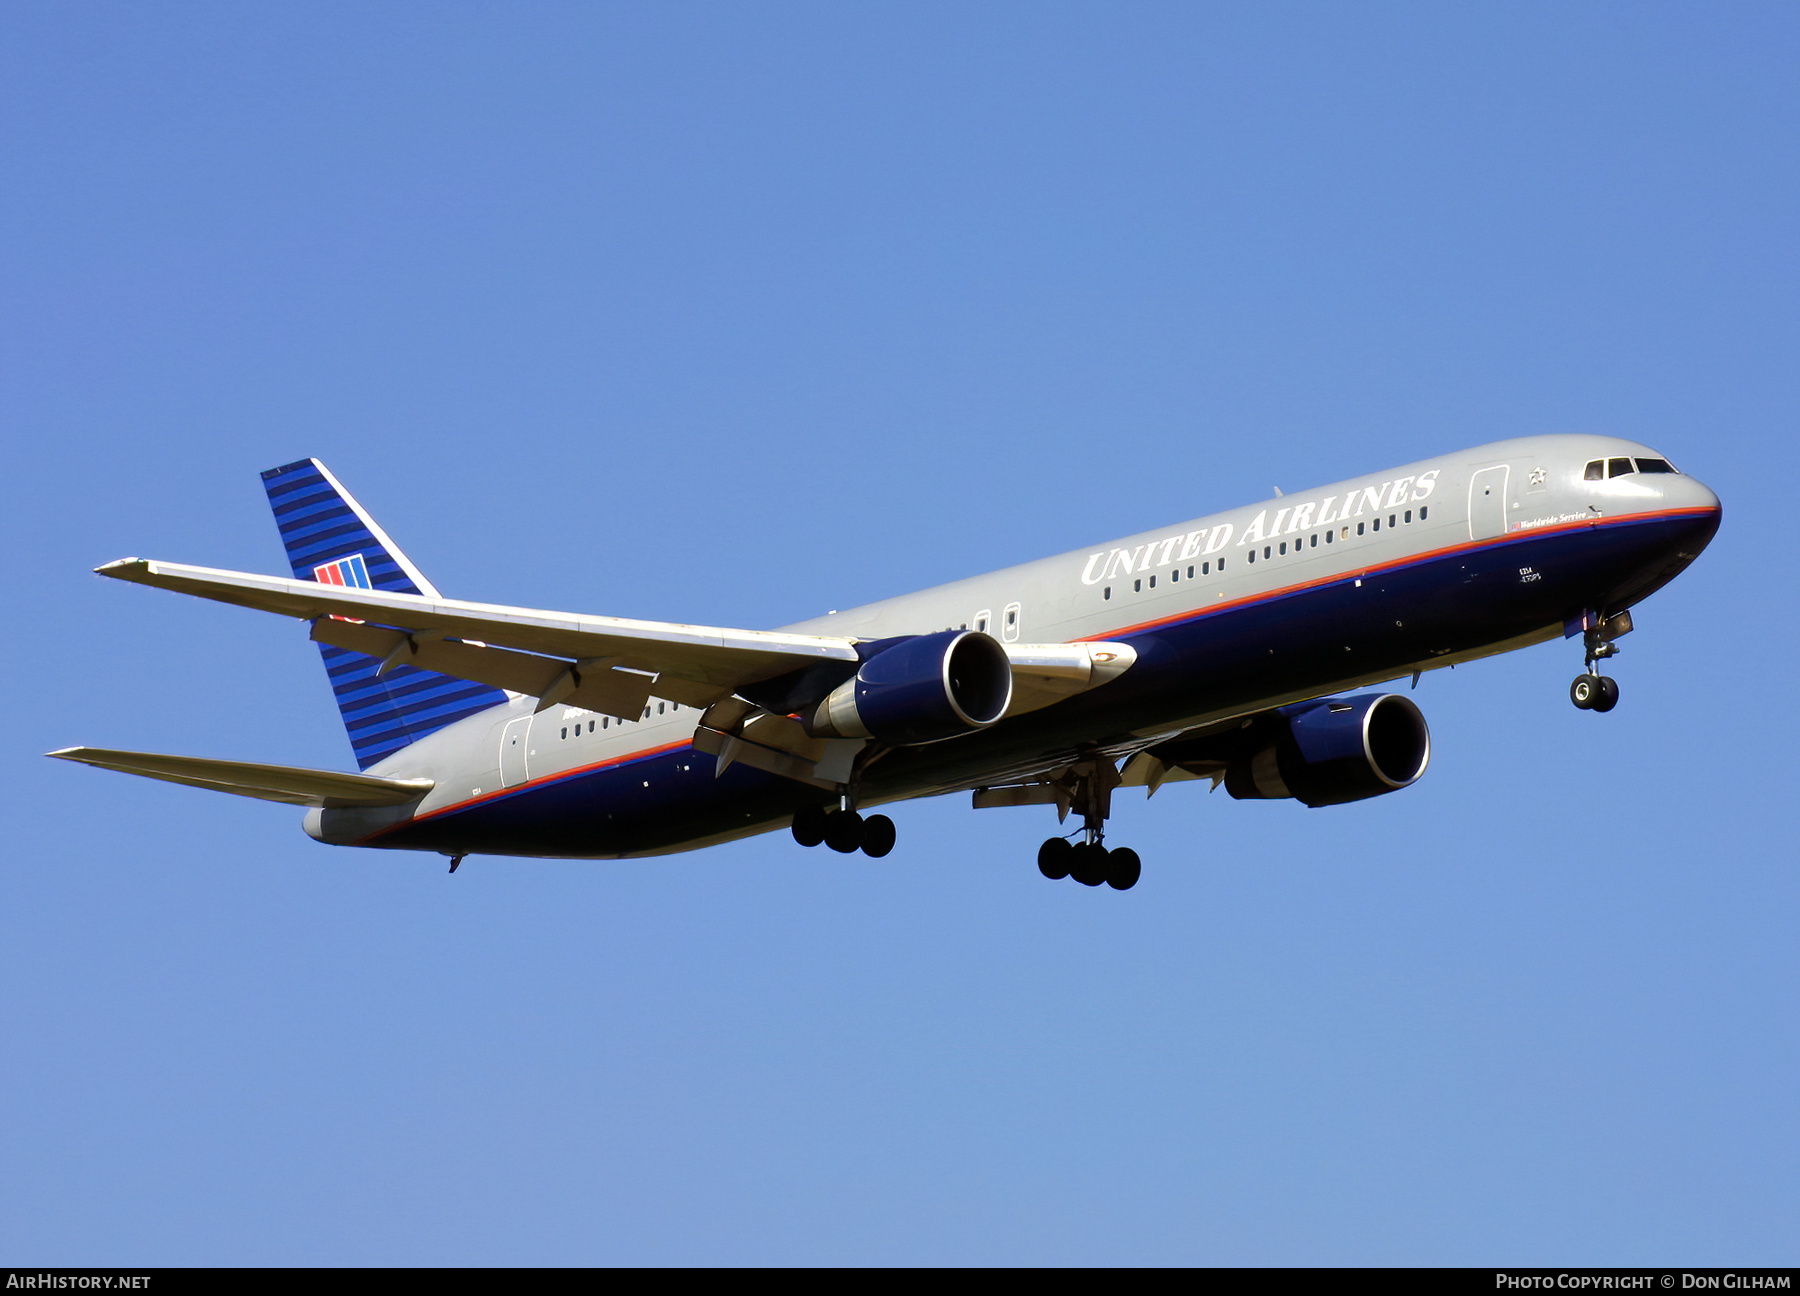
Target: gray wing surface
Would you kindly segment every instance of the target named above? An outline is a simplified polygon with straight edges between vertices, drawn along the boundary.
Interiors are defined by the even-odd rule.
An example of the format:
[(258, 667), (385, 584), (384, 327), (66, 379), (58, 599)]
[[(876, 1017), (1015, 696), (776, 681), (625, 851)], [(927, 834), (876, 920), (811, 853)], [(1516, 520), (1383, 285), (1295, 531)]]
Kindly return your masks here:
[(104, 576), (310, 621), (314, 639), (384, 659), (384, 667), (403, 663), (540, 697), (540, 707), (563, 702), (619, 715), (632, 715), (647, 694), (702, 707), (745, 686), (825, 661), (858, 661), (851, 639), (655, 622), (474, 603), (130, 558), (95, 569)]
[(311, 807), (372, 807), (396, 805), (419, 800), (435, 786), (429, 778), (397, 779), (303, 768), (149, 753), (77, 747), (49, 752), (48, 756), (155, 779), (258, 799)]

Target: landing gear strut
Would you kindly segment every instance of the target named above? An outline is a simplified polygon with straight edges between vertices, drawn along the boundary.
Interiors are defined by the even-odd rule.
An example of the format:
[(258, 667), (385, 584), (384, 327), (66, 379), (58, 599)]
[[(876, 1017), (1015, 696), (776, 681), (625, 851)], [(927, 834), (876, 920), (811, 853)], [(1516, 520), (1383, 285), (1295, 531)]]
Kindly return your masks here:
[(1120, 779), (1112, 762), (1102, 759), (1078, 763), (1056, 782), (1059, 811), (1074, 809), (1083, 814), (1084, 826), (1080, 831), (1081, 841), (1072, 841), (1065, 837), (1051, 837), (1040, 846), (1037, 859), (1040, 872), (1052, 881), (1068, 877), (1085, 886), (1096, 887), (1103, 883), (1119, 891), (1134, 886), (1142, 873), (1139, 854), (1128, 848), (1108, 849), (1103, 845), (1105, 820), (1109, 817), (1111, 792)]
[(1601, 661), (1617, 655), (1620, 650), (1614, 640), (1629, 632), (1633, 628), (1630, 612), (1621, 612), (1611, 617), (1598, 620), (1584, 630), (1585, 671), (1570, 684), (1571, 702), (1579, 709), (1607, 713), (1617, 705), (1620, 694), (1619, 686), (1611, 677), (1598, 674), (1596, 667)]
[(850, 854), (860, 850), (870, 858), (881, 858), (890, 853), (896, 842), (897, 832), (892, 820), (884, 815), (863, 816), (846, 804), (834, 809), (812, 804), (795, 812), (791, 830), (796, 843), (811, 848), (822, 843), (838, 853)]

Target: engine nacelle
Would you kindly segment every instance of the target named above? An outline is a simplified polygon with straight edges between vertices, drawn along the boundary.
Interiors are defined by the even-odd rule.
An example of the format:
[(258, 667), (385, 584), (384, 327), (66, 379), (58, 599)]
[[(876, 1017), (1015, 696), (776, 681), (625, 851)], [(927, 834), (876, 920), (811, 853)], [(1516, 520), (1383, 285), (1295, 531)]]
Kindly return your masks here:
[(806, 726), (815, 737), (873, 738), (892, 745), (920, 744), (963, 735), (992, 725), (1006, 713), (1012, 697), (1012, 672), (1005, 650), (993, 637), (979, 631), (943, 631), (903, 640), (863, 662), (856, 675), (833, 690), (813, 711)]
[(1410, 699), (1400, 694), (1368, 694), (1339, 699), (1324, 699), (1281, 709), (1273, 726), (1255, 745), (1228, 766), (1225, 781), (1228, 794), (1239, 799), (1296, 798), (1310, 807), (1342, 804), (1388, 793), (1410, 785), (1422, 775), (1429, 761), (1430, 737), (1423, 715)]

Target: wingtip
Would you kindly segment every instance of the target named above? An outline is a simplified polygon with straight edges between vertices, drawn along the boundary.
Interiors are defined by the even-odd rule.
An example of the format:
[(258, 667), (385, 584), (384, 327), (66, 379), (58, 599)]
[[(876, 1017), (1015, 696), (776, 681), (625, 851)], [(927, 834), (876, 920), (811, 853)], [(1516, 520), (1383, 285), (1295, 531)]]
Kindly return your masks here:
[(129, 569), (146, 570), (149, 565), (147, 561), (137, 557), (126, 557), (106, 563), (94, 569), (95, 574), (117, 578), (123, 578)]
[(80, 747), (69, 747), (44, 753), (45, 757), (70, 760), (78, 760), (84, 749)]

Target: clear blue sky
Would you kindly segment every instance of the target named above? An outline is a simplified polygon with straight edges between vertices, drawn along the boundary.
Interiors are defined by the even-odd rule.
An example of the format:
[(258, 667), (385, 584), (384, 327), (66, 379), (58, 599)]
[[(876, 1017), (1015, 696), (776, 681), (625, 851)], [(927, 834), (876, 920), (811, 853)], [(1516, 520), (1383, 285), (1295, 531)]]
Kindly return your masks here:
[[(9, 5), (0, 10), (0, 411), (7, 631), (0, 946), (0, 1263), (1793, 1263), (1800, 1258), (1800, 972), (1794, 685), (1800, 12), (1788, 4)], [(1114, 828), (1147, 862), (1131, 894), (1044, 883), (1031, 862), (1047, 810), (970, 811), (960, 798), (899, 807), (900, 847), (881, 863), (799, 850), (784, 834), (664, 860), (612, 864), (473, 859), (452, 879), (436, 857), (326, 849), (301, 835), (297, 812), (43, 760), (74, 743), (350, 768), (315, 650), (286, 622), (95, 579), (89, 567), (128, 554), (279, 573), (284, 563), (256, 472), (307, 454), (324, 458), (444, 589), (467, 598), (763, 627), (1489, 439), (1569, 429), (1640, 437), (1720, 491), (1726, 524), (1704, 559), (1644, 607), (1616, 665), (1624, 702), (1604, 718), (1568, 706), (1578, 650), (1550, 645), (1425, 680), (1435, 762), (1417, 788), (1349, 808), (1235, 803), (1190, 784), (1122, 803)]]

